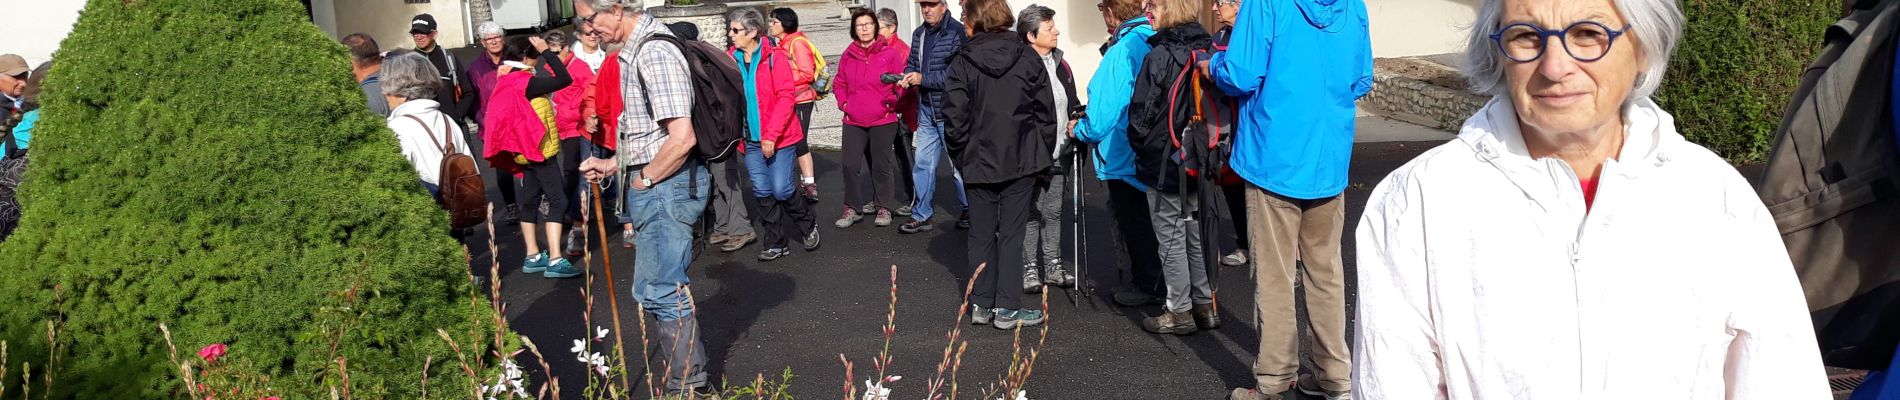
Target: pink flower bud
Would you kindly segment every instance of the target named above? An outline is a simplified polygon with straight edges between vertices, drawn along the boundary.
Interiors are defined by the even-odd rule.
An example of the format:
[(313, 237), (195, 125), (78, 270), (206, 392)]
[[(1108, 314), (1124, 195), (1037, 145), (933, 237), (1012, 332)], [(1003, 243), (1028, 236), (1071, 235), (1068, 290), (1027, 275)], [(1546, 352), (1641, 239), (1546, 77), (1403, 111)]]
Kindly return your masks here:
[(208, 345), (200, 349), (196, 354), (207, 362), (212, 362), (226, 354), (227, 346), (221, 343)]

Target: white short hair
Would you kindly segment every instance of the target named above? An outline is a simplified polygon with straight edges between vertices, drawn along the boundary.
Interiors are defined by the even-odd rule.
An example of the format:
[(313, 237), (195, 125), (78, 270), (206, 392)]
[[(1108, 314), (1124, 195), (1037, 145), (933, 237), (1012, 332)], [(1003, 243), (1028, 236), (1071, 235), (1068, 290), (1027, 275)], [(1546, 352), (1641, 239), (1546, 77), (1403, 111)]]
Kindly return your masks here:
[(405, 51), (405, 53), (386, 58), (380, 71), (383, 93), (410, 100), (427, 99), (434, 98), (438, 88), (442, 83), (439, 73), (433, 66), (430, 61), (419, 53)]
[(476, 29), (477, 39), (482, 39), (491, 36), (505, 36), (505, 30), (497, 23), (489, 20), (478, 25)]
[[(1617, 42), (1635, 46), (1646, 62), (1633, 85), (1634, 89), (1625, 104), (1649, 97), (1660, 87), (1670, 59), (1682, 36), (1685, 19), (1676, 0), (1611, 0), (1629, 24), (1629, 34)], [(1504, 72), (1504, 63), (1515, 62), (1501, 56), (1498, 46), (1490, 37), (1500, 29), (1504, 0), (1485, 0), (1471, 28), (1465, 53), (1465, 64), (1462, 68), (1473, 92), (1481, 95), (1498, 96), (1508, 95), (1509, 89)]]
[(644, 14), (644, 10), (641, 7), (642, 3), (634, 0), (584, 0), (596, 12), (607, 12), (616, 9), (624, 10), (629, 13), (636, 14)]

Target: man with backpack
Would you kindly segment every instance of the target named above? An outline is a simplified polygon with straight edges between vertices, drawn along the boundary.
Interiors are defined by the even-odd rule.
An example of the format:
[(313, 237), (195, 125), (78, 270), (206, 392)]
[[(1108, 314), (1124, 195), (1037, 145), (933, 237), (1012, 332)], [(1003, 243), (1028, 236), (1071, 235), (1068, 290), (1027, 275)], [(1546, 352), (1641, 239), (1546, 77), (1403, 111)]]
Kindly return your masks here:
[(708, 390), (705, 347), (700, 337), (695, 306), (686, 290), (690, 282), (686, 274), (694, 253), (695, 223), (704, 214), (713, 184), (706, 163), (730, 157), (741, 133), (738, 123), (745, 119), (734, 99), (743, 104), (736, 64), (723, 51), (699, 41), (683, 42), (631, 0), (590, 0), (575, 2), (576, 14), (608, 43), (622, 46), (614, 56), (620, 66), (618, 85), (625, 110), (619, 115), (615, 154), (590, 156), (579, 167), (591, 182), (615, 176), (629, 189), (623, 197), (636, 229), (636, 261), (632, 295), (657, 321), (657, 332), (668, 396), (696, 397)]

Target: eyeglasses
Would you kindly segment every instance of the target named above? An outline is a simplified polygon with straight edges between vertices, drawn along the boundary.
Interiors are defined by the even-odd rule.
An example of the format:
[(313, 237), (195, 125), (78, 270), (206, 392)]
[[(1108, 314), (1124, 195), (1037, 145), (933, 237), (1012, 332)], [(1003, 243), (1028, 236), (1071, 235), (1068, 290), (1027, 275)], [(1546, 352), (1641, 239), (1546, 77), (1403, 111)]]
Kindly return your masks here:
[(734, 35), (738, 35), (749, 30), (745, 28), (729, 28), (728, 30), (729, 34)]
[(599, 12), (595, 12), (595, 13), (579, 19), (582, 25), (590, 26), (594, 23), (595, 19), (599, 17), (603, 13)]
[(1573, 24), (1562, 30), (1551, 30), (1527, 23), (1519, 23), (1508, 25), (1489, 36), (1496, 43), (1499, 49), (1507, 58), (1520, 63), (1538, 60), (1544, 53), (1550, 37), (1558, 37), (1565, 50), (1573, 59), (1583, 62), (1594, 62), (1606, 56), (1616, 39), (1628, 31), (1628, 24), (1621, 30), (1612, 30), (1600, 22), (1582, 21)]

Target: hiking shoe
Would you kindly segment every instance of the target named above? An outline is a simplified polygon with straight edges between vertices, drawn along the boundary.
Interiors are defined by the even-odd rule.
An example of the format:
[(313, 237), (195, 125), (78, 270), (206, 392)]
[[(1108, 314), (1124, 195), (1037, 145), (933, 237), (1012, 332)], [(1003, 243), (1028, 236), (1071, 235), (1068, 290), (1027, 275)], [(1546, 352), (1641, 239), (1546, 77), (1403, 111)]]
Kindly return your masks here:
[(959, 217), (956, 223), (956, 228), (966, 230), (971, 228), (971, 223), (969, 214), (969, 210), (964, 210)]
[(863, 219), (862, 215), (857, 210), (853, 210), (848, 206), (844, 208), (843, 216), (834, 223), (835, 228), (843, 229), (848, 228)]
[(1284, 400), (1282, 396), (1276, 393), (1266, 393), (1260, 392), (1256, 389), (1246, 388), (1237, 388), (1230, 392), (1229, 400)]
[(1074, 274), (1061, 264), (1060, 259), (1047, 264), (1047, 272), (1044, 278), (1044, 283), (1053, 286), (1065, 288), (1073, 288), (1075, 284), (1075, 278)]
[(872, 214), (876, 212), (879, 208), (876, 203), (869, 203), (860, 207), (857, 211), (861, 214)]
[(898, 229), (900, 233), (911, 234), (922, 232), (930, 231), (934, 229), (934, 225), (927, 221), (913, 220), (900, 225)]
[(1039, 310), (1024, 309), (1020, 310), (1014, 310), (1012, 317), (1016, 322), (1016, 327), (1021, 328), (1027, 328), (1040, 325), (1045, 321), (1046, 317), (1044, 313)]
[(758, 239), (756, 233), (748, 233), (740, 235), (733, 235), (719, 248), (723, 252), (734, 252), (740, 250), (750, 243), (754, 242)]
[(905, 216), (907, 217), (912, 215), (913, 209), (911, 205), (900, 206), (896, 211), (896, 214), (900, 216)]
[(814, 204), (819, 202), (818, 186), (814, 183), (803, 184), (801, 189), (806, 196), (807, 201)]
[(998, 308), (990, 310), (994, 316), (990, 324), (994, 328), (1002, 330), (1007, 330), (1016, 328), (1019, 322), (1016, 318), (1016, 310)]
[(566, 240), (567, 240), (565, 251), (566, 255), (572, 257), (580, 257), (584, 255), (586, 251), (586, 240), (583, 229), (578, 227), (569, 230)]
[(879, 208), (876, 212), (876, 216), (874, 220), (874, 225), (878, 227), (888, 227), (893, 221), (893, 217), (891, 211), (888, 209)]
[(1236, 250), (1219, 260), (1221, 265), (1231, 267), (1237, 267), (1245, 265), (1248, 261), (1247, 253), (1243, 250)]
[(1039, 267), (1032, 263), (1023, 267), (1023, 292), (1027, 294), (1037, 294), (1042, 292), (1044, 286)]
[(1212, 304), (1195, 304), (1190, 311), (1193, 317), (1195, 324), (1201, 329), (1209, 330), (1218, 328), (1221, 323), (1221, 318)]
[(986, 325), (991, 323), (995, 313), (993, 309), (985, 308), (971, 304), (970, 319), (972, 325)]
[(821, 240), (819, 231), (815, 226), (804, 238), (802, 241), (803, 247), (805, 251), (815, 251), (821, 246)]
[(1143, 306), (1161, 304), (1163, 300), (1159, 297), (1136, 289), (1121, 289), (1112, 294), (1113, 300), (1119, 305), (1126, 307), (1139, 307)]
[(788, 248), (773, 248), (762, 251), (756, 258), (761, 261), (772, 261), (787, 256), (791, 254)]
[(623, 248), (631, 248), (635, 247), (636, 237), (635, 231), (629, 230), (625, 230), (622, 235), (623, 243)]
[(547, 266), (542, 275), (546, 278), (558, 279), (565, 278), (570, 278), (581, 275), (583, 271), (575, 267), (566, 258), (556, 259), (554, 262)]
[(544, 252), (532, 255), (525, 259), (520, 272), (527, 273), (541, 273), (545, 271), (550, 264), (550, 260), (546, 253)]
[(715, 246), (720, 245), (732, 239), (731, 235), (719, 233), (714, 233), (706, 237), (707, 239), (706, 244)]
[(1302, 393), (1309, 396), (1321, 397), (1327, 400), (1351, 400), (1352, 396), (1350, 390), (1344, 391), (1324, 391), (1318, 384), (1316, 377), (1309, 373), (1301, 373), (1297, 379), (1296, 388)]
[(1142, 320), (1142, 328), (1150, 333), (1163, 334), (1186, 335), (1194, 333), (1197, 329), (1194, 319), (1189, 312), (1164, 312), (1163, 314)]

